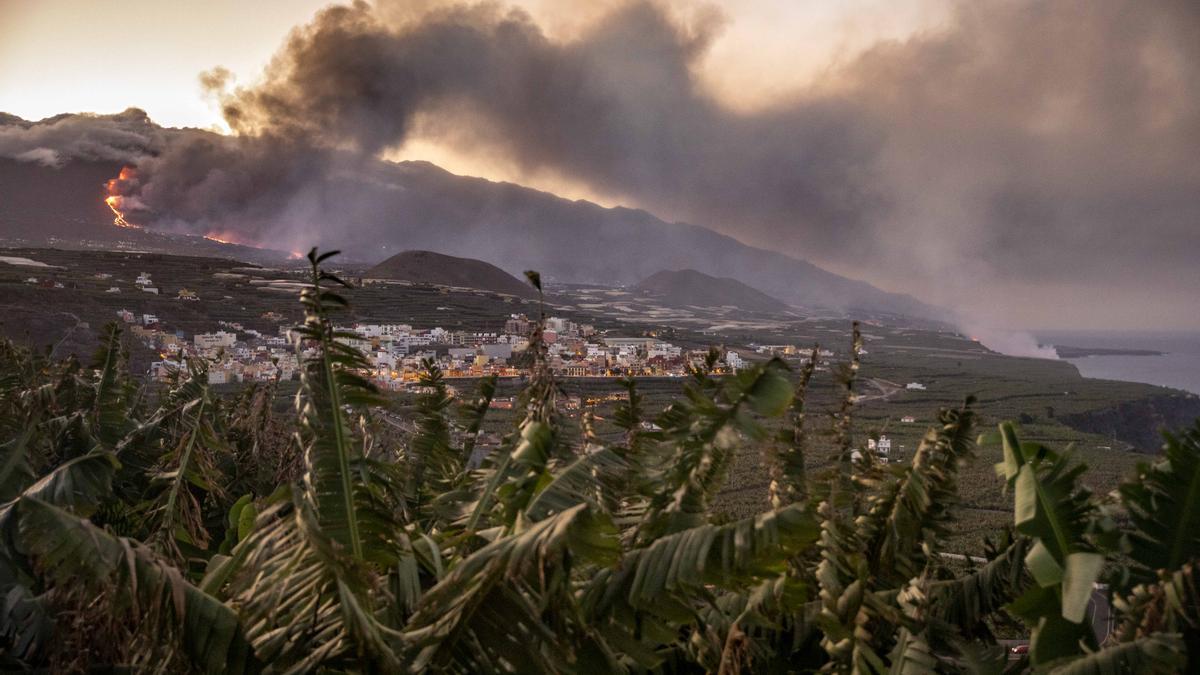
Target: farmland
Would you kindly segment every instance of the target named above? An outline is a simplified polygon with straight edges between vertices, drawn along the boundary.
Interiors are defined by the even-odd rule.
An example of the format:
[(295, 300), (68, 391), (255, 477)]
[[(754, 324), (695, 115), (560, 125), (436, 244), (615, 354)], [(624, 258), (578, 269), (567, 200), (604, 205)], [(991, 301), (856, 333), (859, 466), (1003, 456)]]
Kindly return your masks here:
[[(1085, 379), (1067, 362), (1002, 356), (947, 328), (890, 317), (868, 316), (863, 326), (864, 346), (853, 432), (860, 445), (869, 436), (884, 434), (892, 438), (892, 461), (907, 462), (939, 408), (958, 405), (968, 396), (976, 396), (982, 430), (1004, 420), (1019, 420), (1025, 439), (1061, 446), (1073, 443), (1090, 468), (1085, 481), (1099, 493), (1111, 491), (1153, 447), (1135, 447), (1129, 440), (1147, 437), (1146, 430), (1114, 426), (1106, 434), (1087, 433), (1066, 422), (1132, 402), (1146, 409), (1142, 425), (1180, 426), (1200, 413), (1197, 397), (1150, 385)], [(56, 358), (75, 352), (84, 360), (95, 346), (100, 328), (122, 309), (157, 315), (169, 328), (188, 334), (212, 330), (220, 320), (271, 333), (302, 319), (296, 291), (302, 268), (263, 268), (232, 260), (118, 252), (11, 249), (0, 254), (37, 261), (46, 267), (0, 263), (0, 287), (4, 293), (0, 330), (6, 336), (37, 346), (53, 345)], [(626, 289), (548, 285), (547, 312), (592, 324), (615, 335), (668, 334), (673, 342), (689, 348), (719, 345), (739, 351), (750, 361), (766, 359), (753, 348), (755, 344), (792, 345), (802, 352), (815, 343), (834, 352), (830, 366), (848, 357), (851, 317), (827, 312), (793, 312), (779, 316), (742, 312), (734, 308), (663, 307)], [(448, 329), (497, 330), (511, 313), (537, 314), (537, 302), (494, 293), (412, 284), (369, 284), (346, 291), (352, 307), (339, 322), (402, 322), (424, 327), (442, 326)], [(1008, 516), (1008, 504), (991, 466), (1000, 459), (1000, 448), (986, 444), (961, 476), (966, 511), (954, 544), (975, 548), (979, 535), (994, 531)], [(767, 479), (759, 451), (738, 456), (717, 506), (732, 515), (744, 515), (764, 509)], [(813, 447), (807, 462), (814, 474), (829, 466), (832, 450), (829, 415), (838, 402), (836, 367), (821, 367), (815, 375), (810, 396)], [(602, 399), (620, 389), (611, 378), (566, 379), (564, 390), (583, 399)], [(678, 378), (651, 378), (638, 383), (653, 412), (681, 392)], [(614, 434), (610, 419), (614, 401), (595, 405), (598, 434)], [(150, 274), (160, 291), (157, 295), (138, 291), (131, 282), (140, 273)], [(490, 431), (505, 432), (514, 415), (498, 410), (487, 422)], [(501, 382), (498, 396), (513, 396), (520, 382)], [(189, 303), (175, 298), (181, 288), (195, 292), (200, 299)], [(132, 363), (143, 366), (152, 355), (136, 353)], [(473, 382), (460, 381), (453, 388), (468, 393)], [(398, 410), (409, 402), (406, 394), (396, 394)], [(351, 268), (341, 272), (350, 279), (362, 271)], [(921, 383), (923, 390), (905, 389), (909, 382)]]

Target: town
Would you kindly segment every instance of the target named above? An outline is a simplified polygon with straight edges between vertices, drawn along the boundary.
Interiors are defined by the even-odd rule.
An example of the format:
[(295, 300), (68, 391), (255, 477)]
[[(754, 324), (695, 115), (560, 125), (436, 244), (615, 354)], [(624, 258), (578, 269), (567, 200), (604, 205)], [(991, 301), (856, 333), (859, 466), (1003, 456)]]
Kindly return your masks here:
[[(426, 361), (434, 361), (447, 378), (519, 377), (526, 373), (524, 355), (537, 322), (522, 313), (511, 314), (500, 331), (447, 330), (441, 327), (420, 328), (401, 323), (361, 323), (336, 327), (340, 340), (366, 354), (371, 365), (370, 377), (382, 390), (402, 390), (417, 386)], [(207, 363), (208, 382), (214, 384), (295, 379), (303, 353), (297, 355), (291, 327), (277, 314), (269, 312), (260, 318), (279, 324), (274, 333), (260, 331), (237, 322), (219, 321), (212, 331), (191, 334), (170, 328), (168, 321), (158, 315), (122, 309), (116, 313), (132, 335), (159, 357), (151, 363), (149, 376), (163, 381), (193, 360), (202, 359)], [(545, 343), (552, 371), (561, 376), (582, 378), (653, 377), (682, 377), (708, 356), (708, 349), (688, 349), (652, 336), (619, 336), (596, 330), (593, 325), (553, 316), (544, 320), (541, 339)], [(733, 349), (724, 349), (715, 367), (718, 374), (734, 373), (747, 365), (742, 353)], [(791, 345), (763, 345), (752, 350), (761, 355), (799, 358), (808, 353)], [(137, 280), (138, 288), (157, 290), (145, 272)], [(196, 295), (183, 291), (178, 299), (191, 301)]]

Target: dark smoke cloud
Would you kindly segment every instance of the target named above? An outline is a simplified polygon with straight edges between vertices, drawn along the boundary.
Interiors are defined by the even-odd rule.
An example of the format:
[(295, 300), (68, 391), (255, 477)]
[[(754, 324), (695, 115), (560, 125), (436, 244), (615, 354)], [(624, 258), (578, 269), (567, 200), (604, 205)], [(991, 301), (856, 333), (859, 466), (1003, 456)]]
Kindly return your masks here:
[[(1077, 316), (1083, 311), (1128, 326), (1170, 307), (1197, 319), (1200, 278), (1193, 270), (1200, 243), (1200, 6), (1190, 0), (1023, 0), (957, 4), (949, 26), (905, 41), (881, 43), (808, 88), (752, 112), (734, 111), (710, 95), (697, 76), (700, 60), (722, 24), (712, 19), (683, 24), (654, 1), (626, 2), (570, 40), (551, 38), (525, 13), (496, 5), (433, 4), (419, 13), (358, 3), (327, 9), (292, 34), (258, 84), (227, 92), (228, 74), (213, 72), (203, 79), (216, 94), (235, 136), (153, 140), (136, 191), (149, 219), (174, 227), (241, 229), (256, 237), (340, 236), (347, 229), (378, 230), (402, 185), (372, 158), (413, 138), (431, 139), (471, 152), (500, 153), (528, 172), (553, 172), (635, 205), (732, 234), (743, 241), (814, 260), (949, 304), (968, 294), (981, 306), (1030, 321)], [(22, 153), (57, 146), (24, 143)]]
[(798, 250), (797, 243), (826, 249), (874, 215), (874, 196), (864, 189), (864, 179), (884, 137), (852, 102), (833, 98), (810, 100), (750, 116), (731, 113), (701, 89), (692, 71), (713, 36), (711, 22), (685, 29), (672, 23), (656, 4), (632, 3), (611, 14), (574, 42), (553, 42), (525, 13), (488, 4), (437, 8), (416, 21), (393, 26), (365, 4), (328, 10), (292, 37), (260, 85), (225, 96), (224, 117), (240, 133), (320, 138), (330, 143), (374, 154), (418, 134), (468, 146), (493, 145), (527, 169), (550, 168), (637, 203), (742, 234), (748, 224)]
[(733, 112), (706, 92), (695, 75), (699, 59), (714, 36), (715, 22), (683, 27), (653, 2), (626, 3), (570, 42), (551, 40), (526, 14), (489, 5), (436, 7), (417, 20), (389, 24), (383, 13), (365, 5), (329, 10), (292, 36), (260, 85), (225, 96), (225, 115), (241, 133), (308, 137), (374, 154), (417, 134), (460, 146), (498, 150), (529, 171), (548, 169), (650, 209), (710, 226), (755, 243), (847, 267), (864, 262), (878, 279), (964, 293), (1017, 281), (1027, 292), (1042, 284), (1134, 283), (1141, 277), (1176, 300), (1197, 291), (1197, 276), (1184, 273), (1200, 250), (1200, 164), (1193, 158), (1200, 147), (1200, 7), (1193, 2), (1032, 0), (1024, 2), (960, 4), (950, 28), (902, 42), (882, 43), (808, 90), (754, 113)]
[(167, 132), (153, 123), (144, 111), (132, 108), (116, 115), (64, 114), (31, 123), (9, 115), (0, 115), (0, 157), (40, 163), (49, 166), (59, 166), (73, 159), (89, 161), (109, 161), (135, 163), (164, 147)]

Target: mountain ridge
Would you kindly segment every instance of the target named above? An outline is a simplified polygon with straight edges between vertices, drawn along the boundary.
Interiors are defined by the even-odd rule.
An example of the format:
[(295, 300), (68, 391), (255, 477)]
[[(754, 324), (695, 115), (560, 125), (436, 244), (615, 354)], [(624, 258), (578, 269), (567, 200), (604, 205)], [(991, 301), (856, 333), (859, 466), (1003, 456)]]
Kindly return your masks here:
[(447, 286), (464, 287), (497, 292), (529, 298), (537, 297), (532, 288), (498, 267), (483, 260), (453, 256), (425, 250), (411, 250), (402, 252), (390, 257), (364, 272), (364, 279), (388, 279)]
[[(731, 278), (796, 307), (893, 314), (941, 320), (949, 314), (907, 295), (884, 291), (863, 281), (840, 276), (805, 260), (747, 244), (702, 225), (662, 220), (646, 210), (622, 206), (607, 207), (585, 200), (572, 200), (517, 184), (455, 174), (426, 161), (393, 162), (371, 159), (343, 164), (354, 168), (314, 172), (304, 187), (305, 204), (336, 205), (332, 210), (295, 213), (265, 208), (274, 201), (289, 204), (286, 188), (267, 184), (273, 190), (263, 202), (243, 210), (204, 200), (163, 200), (157, 190), (157, 211), (132, 214), (131, 221), (152, 225), (160, 221), (167, 232), (197, 235), (231, 232), (239, 239), (302, 252), (313, 245), (339, 249), (364, 263), (376, 263), (398, 251), (418, 249), (491, 262), (511, 274), (535, 268), (551, 281), (632, 285), (663, 269), (693, 269), (709, 276)], [(64, 160), (60, 168), (0, 158), (4, 171), (37, 174), (38, 195), (23, 195), (21, 213), (0, 211), (0, 236), (45, 233), (45, 223), (55, 219), (58, 236), (91, 239), (112, 239), (111, 215), (101, 200), (98, 166), (110, 166), (115, 176), (122, 161), (97, 162), (60, 153)], [(122, 114), (152, 132), (145, 148), (130, 150), (132, 157), (151, 157), (176, 140), (229, 148), (233, 139), (201, 130), (164, 128), (128, 112)], [(0, 204), (13, 203), (17, 187), (0, 180)], [(36, 126), (44, 122), (13, 121), (11, 117), (0, 117), (1, 125)], [(70, 218), (56, 218), (66, 204), (77, 205)]]
[(693, 269), (678, 270), (662, 270), (641, 281), (633, 289), (641, 292), (657, 296), (671, 304), (703, 306), (733, 306), (750, 311), (773, 312), (788, 311), (787, 304), (733, 278), (711, 276)]

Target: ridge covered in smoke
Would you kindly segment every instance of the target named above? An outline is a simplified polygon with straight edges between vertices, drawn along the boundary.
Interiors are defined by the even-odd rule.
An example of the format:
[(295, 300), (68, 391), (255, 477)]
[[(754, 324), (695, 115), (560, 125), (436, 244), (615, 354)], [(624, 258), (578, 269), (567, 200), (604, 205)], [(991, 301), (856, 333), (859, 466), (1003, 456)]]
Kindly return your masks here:
[[(212, 218), (212, 228), (200, 232), (224, 241), (253, 241), (275, 247), (315, 245), (340, 248), (361, 261), (377, 261), (401, 249), (425, 249), (487, 260), (515, 273), (536, 267), (548, 278), (564, 281), (632, 284), (665, 267), (696, 267), (714, 275), (733, 276), (767, 289), (797, 305), (848, 308), (941, 318), (945, 313), (906, 296), (886, 293), (867, 284), (832, 274), (801, 260), (746, 245), (699, 226), (665, 222), (646, 212), (568, 200), (520, 186), (454, 175), (426, 162), (390, 163), (336, 150), (323, 153), (324, 162), (309, 164), (316, 150), (299, 154), (290, 165), (272, 166), (268, 160), (281, 158), (280, 150), (262, 140), (223, 137), (204, 131), (163, 129), (166, 151), (136, 150), (140, 169), (124, 171), (107, 186), (121, 196), (120, 207), (132, 215), (149, 215), (145, 200), (192, 209), (192, 223), (158, 218), (155, 227), (189, 234), (197, 223)], [(60, 212), (62, 203), (96, 205), (94, 225), (108, 231), (99, 178), (87, 185), (85, 177), (106, 166), (114, 173), (119, 165), (81, 160), (78, 167), (38, 168), (27, 181), (39, 182), (38, 194), (23, 195), (25, 216), (0, 212), (0, 229), (43, 230), (45, 219)], [(203, 175), (204, 184), (164, 181), (165, 176), (189, 175), (192, 169), (172, 167), (169, 162), (191, 161), (216, 167)], [(224, 226), (221, 219), (237, 209), (236, 230)], [(262, 163), (247, 163), (247, 151), (257, 147)], [(14, 197), (0, 178), (0, 203)], [(329, 216), (331, 226), (305, 228), (305, 223), (320, 223)], [(212, 202), (217, 198), (242, 200), (234, 204)], [(280, 216), (293, 213), (294, 222)], [(42, 123), (20, 124), (28, 129)]]
[[(143, 222), (165, 228), (239, 231), (246, 239), (299, 242), (387, 231), (397, 169), (374, 158), (413, 139), (432, 139), (456, 148), (502, 154), (528, 172), (551, 171), (623, 201), (712, 228), (754, 245), (816, 260), (946, 304), (972, 296), (1000, 320), (1068, 322), (1084, 316), (1114, 325), (1195, 324), (1200, 277), (1187, 273), (1200, 249), (1200, 166), (1192, 157), (1200, 143), (1200, 8), (1185, 0), (1146, 3), (1129, 0), (1023, 0), (1001, 3), (957, 3), (949, 25), (902, 41), (880, 43), (812, 85), (753, 111), (735, 110), (704, 89), (697, 65), (720, 29), (720, 21), (681, 22), (661, 3), (637, 0), (620, 4), (568, 39), (549, 35), (529, 14), (494, 3), (431, 3), (422, 11), (399, 11), (395, 2), (331, 7), (294, 31), (258, 82), (231, 90), (226, 72), (206, 73), (204, 84), (216, 92), (234, 137), (189, 133), (144, 136), (143, 148), (115, 132), (110, 145), (84, 133), (13, 145), (0, 131), (0, 154), (55, 163), (74, 153), (122, 153), (139, 168), (137, 179), (121, 187)], [(139, 123), (133, 118), (109, 126), (124, 133)], [(481, 226), (481, 246), (495, 243)], [(1096, 305), (1097, 288), (1109, 302)]]

